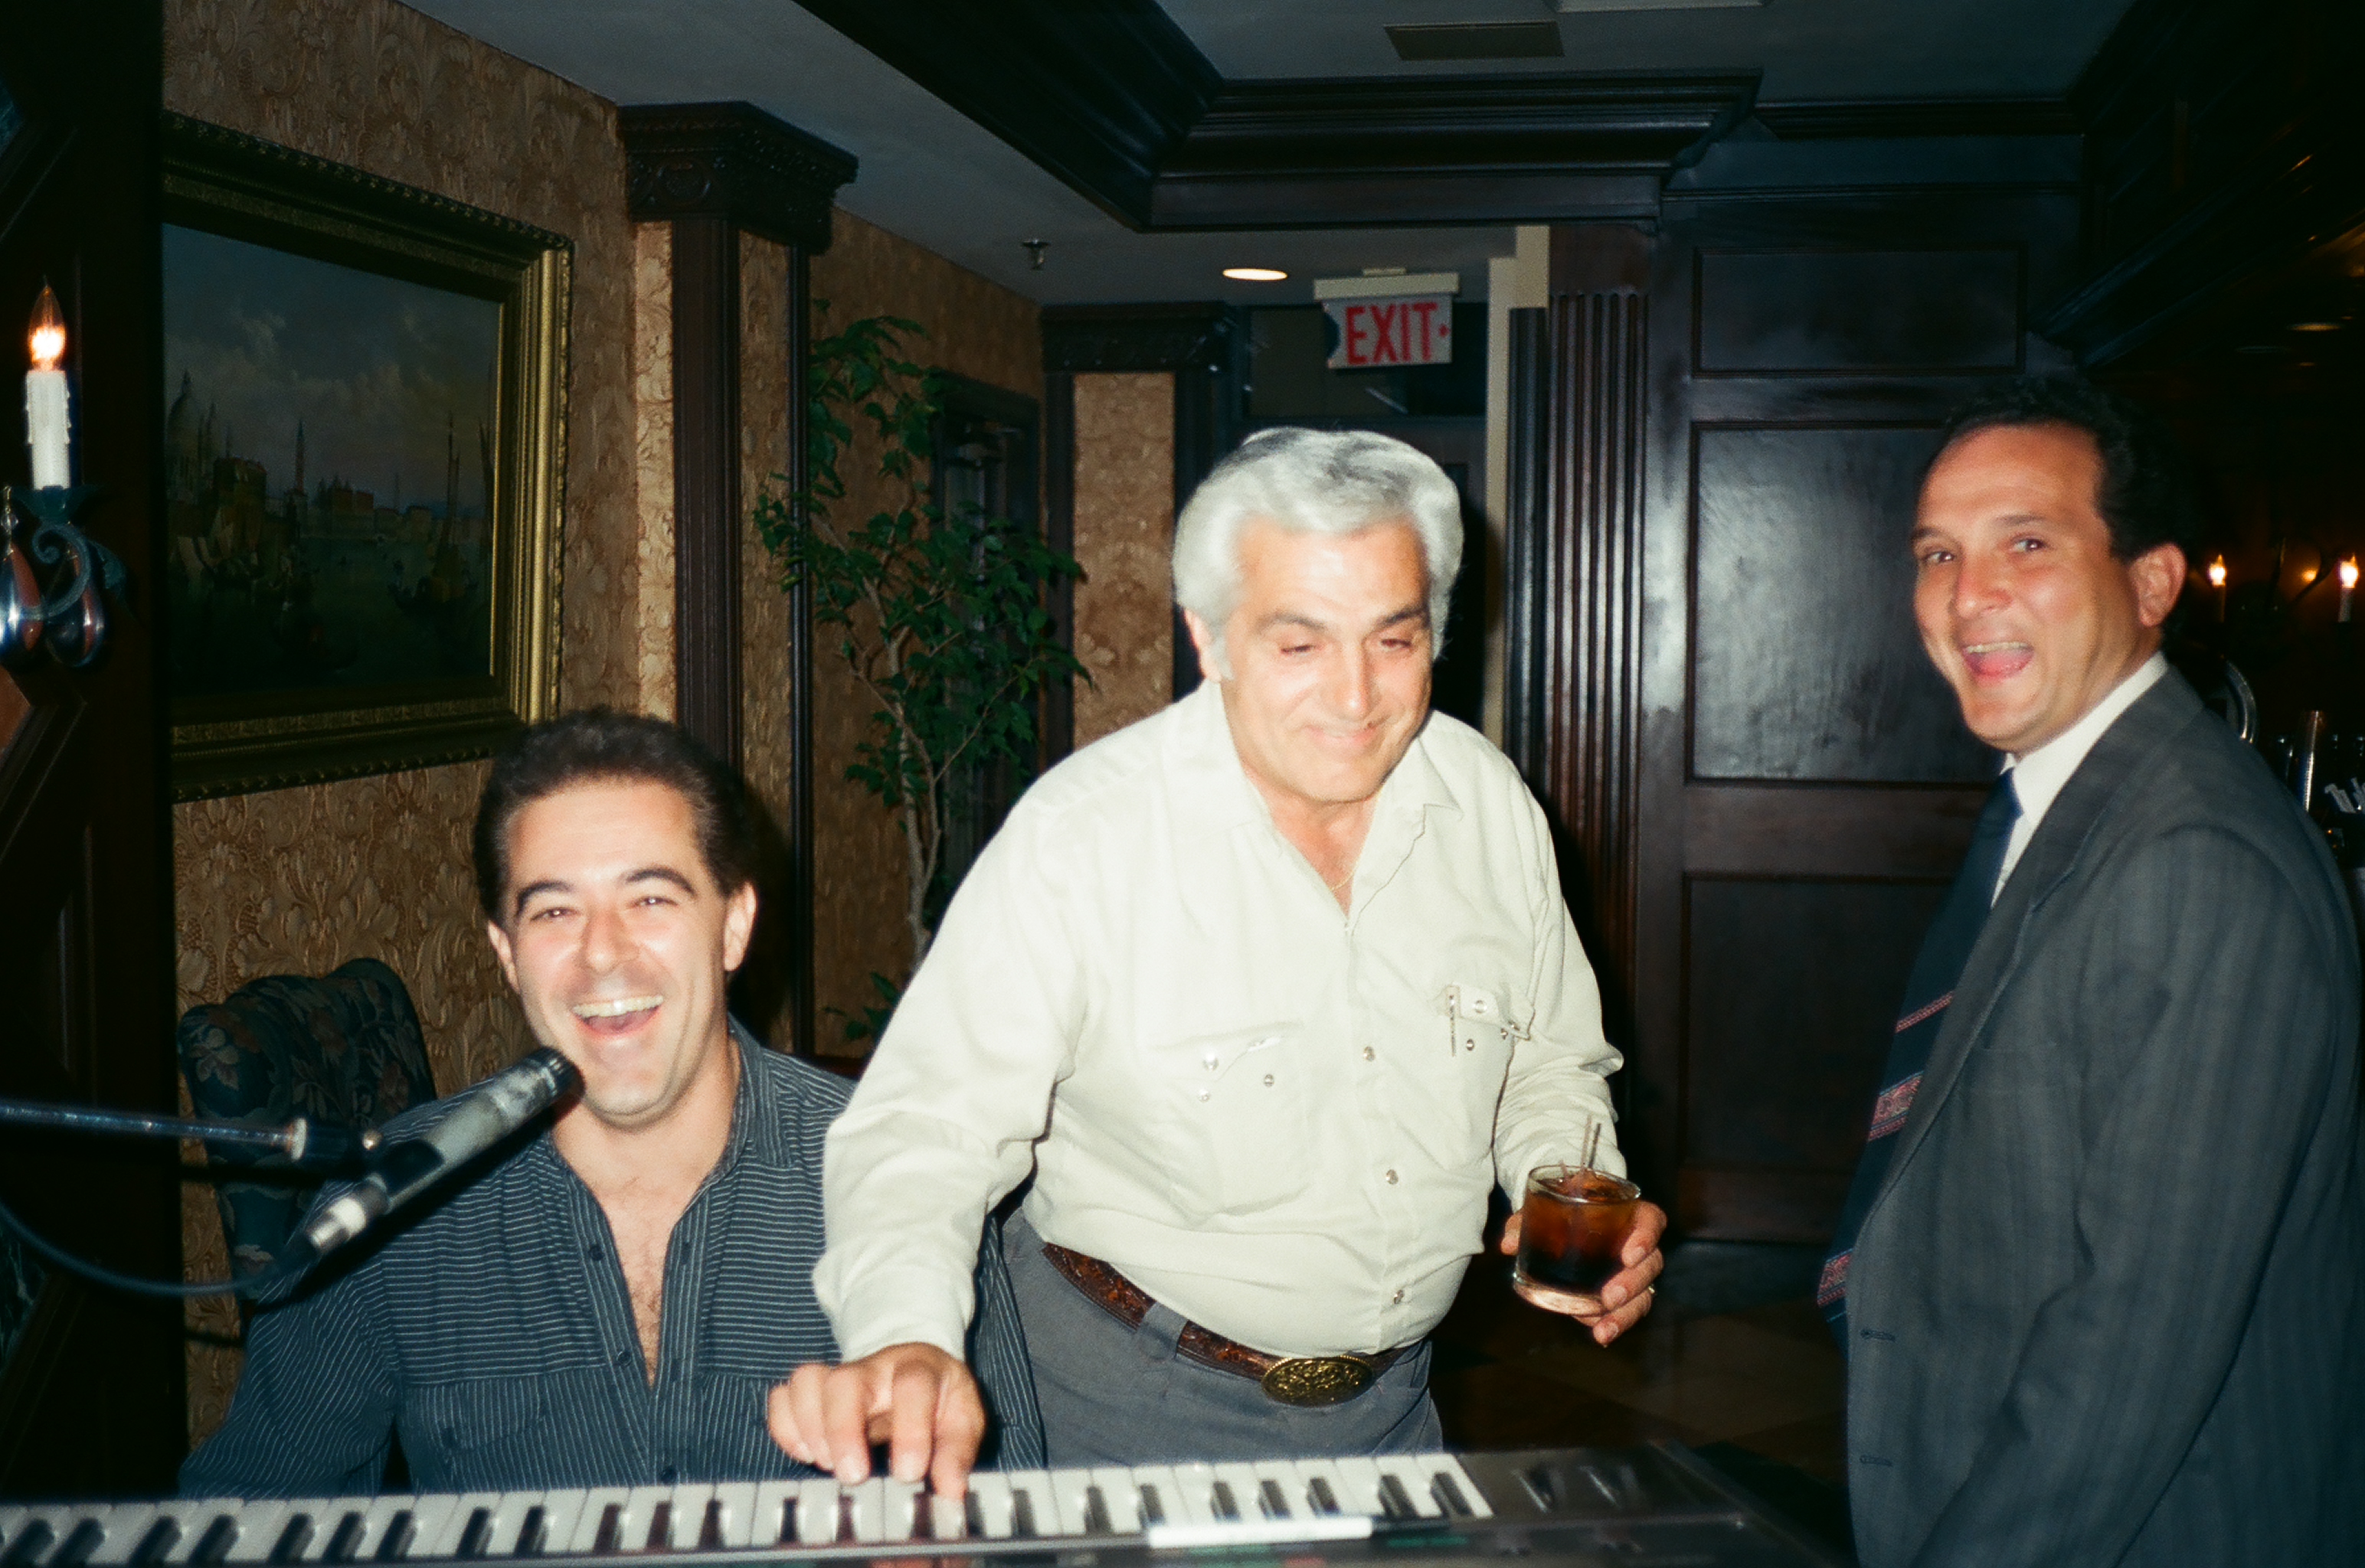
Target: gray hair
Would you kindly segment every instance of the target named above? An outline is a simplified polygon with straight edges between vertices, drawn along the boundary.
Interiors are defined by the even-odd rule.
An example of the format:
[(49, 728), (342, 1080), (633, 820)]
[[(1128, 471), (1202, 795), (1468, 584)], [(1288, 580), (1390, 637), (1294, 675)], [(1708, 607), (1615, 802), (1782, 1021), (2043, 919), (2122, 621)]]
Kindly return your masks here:
[(1426, 570), (1433, 655), (1441, 653), (1449, 600), (1461, 565), (1463, 539), (1459, 488), (1432, 459), (1401, 441), (1367, 431), (1327, 431), (1284, 426), (1256, 432), (1214, 468), (1178, 516), (1171, 568), (1176, 601), (1208, 626), (1219, 665), (1224, 659), (1224, 628), (1241, 594), (1239, 536), (1247, 522), (1264, 520), (1287, 532), (1344, 537), (1386, 522), (1407, 521), (1418, 539)]

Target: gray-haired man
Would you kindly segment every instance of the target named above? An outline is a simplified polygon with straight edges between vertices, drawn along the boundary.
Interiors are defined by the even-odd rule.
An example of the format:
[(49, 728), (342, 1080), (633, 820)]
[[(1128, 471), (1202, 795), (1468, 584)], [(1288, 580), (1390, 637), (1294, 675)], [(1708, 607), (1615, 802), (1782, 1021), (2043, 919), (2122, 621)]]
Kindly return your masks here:
[[(1178, 521), (1174, 578), (1208, 683), (1198, 693), (1064, 762), (1026, 794), (970, 875), (826, 1152), (827, 1249), (815, 1281), (849, 1364), (801, 1370), (771, 1410), (784, 1446), (849, 1478), (867, 1472), (869, 1440), (891, 1438), (897, 1474), (921, 1473), (935, 1410), (968, 1385), (956, 1374), (980, 1220), (1032, 1172), (1035, 1182), (1006, 1237), (1053, 1463), (1405, 1450), (1438, 1443), (1425, 1344), (1479, 1246), (1490, 1184), (1516, 1193), (1536, 1165), (1577, 1159), (1611, 1116), (1597, 992), (1563, 902), (1545, 822), (1507, 759), (1464, 725), (1429, 711), (1430, 667), (1463, 543), (1457, 491), (1433, 462), (1374, 434), (1272, 431), (1254, 438), (1208, 478)], [(1647, 1207), (1603, 1296), (1540, 1302), (1587, 1320), (1604, 1344), (1646, 1311), (1664, 1215)]]

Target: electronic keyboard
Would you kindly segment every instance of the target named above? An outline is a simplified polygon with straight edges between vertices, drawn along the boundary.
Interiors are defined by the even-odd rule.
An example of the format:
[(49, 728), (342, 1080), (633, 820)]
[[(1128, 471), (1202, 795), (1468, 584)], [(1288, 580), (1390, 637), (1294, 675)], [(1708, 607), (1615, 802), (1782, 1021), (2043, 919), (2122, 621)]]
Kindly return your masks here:
[(0, 1568), (214, 1568), (227, 1564), (488, 1563), (530, 1558), (553, 1568), (614, 1568), (613, 1558), (664, 1556), (667, 1568), (871, 1561), (909, 1568), (1033, 1558), (1065, 1568), (1102, 1568), (1205, 1556), (1290, 1568), (1383, 1562), (1407, 1568), (1511, 1554), (1588, 1564), (1799, 1565), (1835, 1561), (1678, 1444), (1647, 1447), (975, 1473), (964, 1499), (936, 1496), (924, 1484), (878, 1478), (848, 1487), (831, 1479), (443, 1495), (0, 1506)]

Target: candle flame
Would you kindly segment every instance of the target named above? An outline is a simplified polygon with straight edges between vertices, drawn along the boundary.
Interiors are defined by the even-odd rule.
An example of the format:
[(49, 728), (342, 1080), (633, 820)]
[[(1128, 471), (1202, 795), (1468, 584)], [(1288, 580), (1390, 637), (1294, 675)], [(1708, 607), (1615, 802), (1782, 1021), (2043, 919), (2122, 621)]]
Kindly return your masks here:
[(2358, 583), (2359, 573), (2359, 560), (2353, 555), (2342, 558), (2337, 568), (2340, 585), (2344, 591), (2354, 589)]
[(2222, 588), (2226, 584), (2227, 571), (2224, 557), (2220, 555), (2214, 558), (2207, 570), (2208, 579), (2213, 588)]
[(66, 340), (64, 320), (53, 290), (45, 281), (31, 317), (28, 338), (31, 358), (36, 370), (54, 371), (64, 353)]

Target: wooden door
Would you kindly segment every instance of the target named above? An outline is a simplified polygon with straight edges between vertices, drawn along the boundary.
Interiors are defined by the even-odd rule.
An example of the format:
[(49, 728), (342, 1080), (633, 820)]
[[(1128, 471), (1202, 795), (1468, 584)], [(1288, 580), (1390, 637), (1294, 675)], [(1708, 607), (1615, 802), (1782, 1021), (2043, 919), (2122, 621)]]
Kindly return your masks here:
[(1918, 484), (1946, 409), (1982, 379), (2058, 363), (2027, 328), (2031, 309), (2065, 286), (2076, 229), (2073, 194), (2040, 192), (1671, 200), (1660, 232), (1578, 229), (1556, 232), (1547, 386), (1536, 669), (1545, 743), (1530, 768), (1567, 830), (1572, 890), (1629, 1057), (1621, 1132), (1650, 1188), (1691, 1236), (1817, 1242), (1829, 1236), (1855, 1159), (1902, 984), (1922, 931), (1957, 864), (1996, 758), (1968, 734), (1913, 630), (1908, 537)]
[[(17, 376), (26, 363), (22, 327), (45, 277), (57, 291), (68, 325), (76, 480), (101, 487), (82, 521), (129, 566), (129, 601), (115, 605), (110, 645), (94, 668), (67, 672), (41, 653), (0, 677), (0, 995), (9, 999), (0, 1036), (0, 1096), (170, 1110), (174, 1100), (169, 845), (156, 661), (161, 364), (156, 138), (161, 81), (161, 15), (155, 0), (79, 0), (79, 4), (12, 6), (0, 28), (0, 476), (19, 486), (29, 478)], [(167, 1490), (185, 1439), (179, 1307), (112, 1295), (17, 1258), (0, 1260), (11, 1344), (0, 1374), (0, 1495)], [(57, 1243), (131, 1273), (177, 1278), (180, 1255), (174, 1150), (47, 1140), (0, 1133), (0, 1196)]]

